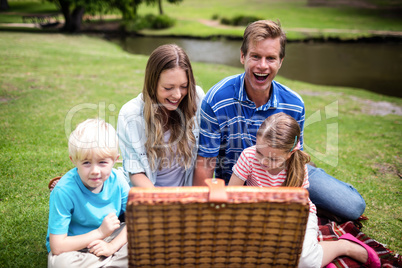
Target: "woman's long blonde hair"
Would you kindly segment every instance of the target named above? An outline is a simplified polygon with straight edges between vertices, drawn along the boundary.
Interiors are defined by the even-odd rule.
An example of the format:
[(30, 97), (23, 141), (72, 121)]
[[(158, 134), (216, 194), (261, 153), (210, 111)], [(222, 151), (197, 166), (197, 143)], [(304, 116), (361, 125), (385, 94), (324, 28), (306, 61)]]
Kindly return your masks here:
[(296, 120), (292, 117), (282, 112), (270, 116), (264, 121), (257, 132), (257, 136), (263, 139), (269, 147), (283, 150), (289, 153), (289, 152), (293, 151), (286, 164), (287, 173), (287, 177), (282, 186), (297, 187), (301, 187), (303, 183), (305, 174), (305, 164), (310, 162), (310, 156), (306, 153), (298, 149), (294, 150), (298, 142), (300, 142), (300, 136), (301, 132), (300, 127)]
[[(190, 167), (192, 158), (192, 149), (196, 144), (196, 140), (192, 131), (194, 126), (194, 119), (197, 107), (196, 102), (196, 85), (190, 61), (184, 50), (178, 46), (173, 44), (168, 44), (156, 48), (150, 56), (146, 68), (143, 92), (143, 98), (145, 103), (144, 110), (144, 114), (146, 125), (146, 130), (147, 140), (145, 145), (150, 166), (154, 170), (164, 167), (170, 167), (173, 159), (167, 159), (168, 155), (175, 157), (176, 162), (187, 169)], [(187, 94), (180, 103), (176, 111), (167, 112), (157, 100), (157, 86), (161, 73), (165, 70), (176, 68), (177, 67), (183, 69), (186, 73), (188, 81), (188, 90)], [(164, 141), (164, 131), (170, 130), (170, 138), (167, 145)]]

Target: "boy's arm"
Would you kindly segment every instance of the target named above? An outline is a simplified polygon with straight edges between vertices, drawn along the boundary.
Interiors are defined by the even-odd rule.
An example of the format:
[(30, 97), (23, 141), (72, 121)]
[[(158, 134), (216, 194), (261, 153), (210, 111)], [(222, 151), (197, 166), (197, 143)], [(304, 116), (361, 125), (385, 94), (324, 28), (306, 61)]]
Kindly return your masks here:
[(91, 253), (97, 256), (104, 256), (108, 257), (110, 256), (119, 250), (123, 245), (127, 243), (127, 228), (128, 227), (124, 226), (121, 231), (113, 240), (108, 243), (102, 240), (98, 240), (91, 242), (88, 246), (89, 249), (90, 247), (90, 253)]
[(89, 243), (95, 240), (103, 239), (100, 232), (96, 229), (88, 233), (82, 235), (72, 236), (67, 236), (67, 234), (57, 235), (53, 234), (49, 234), (49, 239), (51, 251), (53, 255), (58, 255), (65, 252), (76, 251), (80, 250), (87, 247)]
[[(102, 240), (96, 240), (88, 244), (89, 252), (97, 256), (104, 256), (108, 257), (116, 252), (123, 246), (127, 243), (127, 228), (125, 224), (121, 229), (117, 236), (114, 237), (111, 241), (107, 243), (106, 241)], [(117, 182), (120, 184), (122, 209), (121, 211), (122, 215), (124, 215), (127, 203), (127, 199), (129, 194), (130, 187), (128, 185), (124, 176), (122, 173), (117, 173)], [(145, 174), (142, 175), (145, 176)]]
[(49, 239), (51, 251), (54, 255), (58, 255), (65, 252), (76, 251), (87, 247), (92, 242), (96, 240), (101, 240), (107, 237), (113, 233), (113, 231), (120, 227), (120, 222), (117, 217), (115, 213), (111, 213), (105, 217), (100, 227), (96, 229), (85, 234), (74, 236), (69, 236), (66, 234), (57, 235), (49, 233)]

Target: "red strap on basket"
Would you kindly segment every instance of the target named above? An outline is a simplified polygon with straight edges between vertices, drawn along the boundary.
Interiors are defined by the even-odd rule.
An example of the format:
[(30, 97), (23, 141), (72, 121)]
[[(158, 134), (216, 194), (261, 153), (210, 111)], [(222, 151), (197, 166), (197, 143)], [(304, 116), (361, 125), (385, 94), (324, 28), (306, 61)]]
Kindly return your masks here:
[(226, 194), (225, 188), (225, 184), (224, 180), (220, 179), (212, 178), (214, 179), (205, 179), (205, 181), (209, 188), (209, 202), (215, 202), (226, 203), (228, 199), (227, 192)]

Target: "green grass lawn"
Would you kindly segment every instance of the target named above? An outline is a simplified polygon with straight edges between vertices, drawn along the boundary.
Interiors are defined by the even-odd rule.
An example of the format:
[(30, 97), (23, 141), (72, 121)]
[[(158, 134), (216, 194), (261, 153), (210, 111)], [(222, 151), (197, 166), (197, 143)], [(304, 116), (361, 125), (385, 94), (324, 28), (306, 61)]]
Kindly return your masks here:
[[(147, 57), (129, 54), (116, 45), (93, 37), (72, 35), (20, 33), (0, 33), (0, 61), (5, 64), (0, 65), (0, 194), (0, 267), (46, 267), (47, 255), (45, 244), (47, 225), (49, 192), (47, 186), (49, 179), (64, 173), (73, 167), (68, 157), (67, 138), (69, 131), (86, 118), (101, 117), (116, 127), (118, 112), (124, 103), (137, 95), (141, 90)], [(282, 82), (301, 94), (305, 101), (307, 110), (305, 136), (306, 151), (310, 153), (317, 165), (323, 168), (330, 174), (342, 180), (353, 184), (363, 196), (368, 204), (365, 213), (370, 219), (364, 222), (364, 232), (396, 252), (402, 253), (401, 195), (402, 187), (400, 179), (401, 165), (401, 145), (402, 121), (400, 115), (370, 115), (366, 110), (379, 102), (385, 102), (398, 107), (402, 107), (402, 99), (383, 96), (357, 89), (321, 86), (293, 81), (278, 77), (278, 81)], [(242, 72), (242, 69), (218, 65), (193, 63), (197, 82), (206, 91), (223, 77)]]
[[(83, 120), (90, 117), (101, 117), (115, 126), (121, 106), (141, 91), (147, 57), (129, 54), (116, 45), (93, 37), (74, 35), (49, 34), (16, 32), (1, 32), (4, 27), (0, 27), (0, 164), (0, 267), (45, 267), (47, 262), (45, 244), (47, 225), (49, 192), (47, 186), (49, 179), (64, 173), (73, 167), (68, 158), (67, 137), (70, 129)], [(401, 156), (402, 120), (400, 115), (390, 114), (383, 116), (373, 114), (379, 105), (385, 103), (398, 109), (402, 108), (402, 99), (383, 96), (358, 89), (320, 86), (290, 80), (280, 77), (276, 79), (302, 95), (306, 105), (305, 149), (312, 156), (315, 163), (337, 178), (354, 185), (366, 200), (367, 206), (365, 214), (370, 219), (364, 222), (363, 232), (400, 254), (402, 253), (401, 183), (402, 163)], [(383, 15), (374, 10), (315, 8), (305, 6), (306, 1), (247, 1), (185, 0), (179, 5), (164, 4), (165, 12), (179, 20), (174, 28), (161, 31), (143, 31), (148, 34), (191, 35), (195, 36), (228, 35), (241, 36), (244, 28), (216, 28), (201, 24), (200, 19), (210, 20), (213, 15), (259, 15), (272, 19), (280, 19), (289, 36), (304, 38), (307, 34), (291, 30), (297, 28), (341, 29), (378, 30), (402, 31), (402, 21), (394, 17)], [(242, 72), (242, 69), (220, 65), (193, 63), (197, 83), (206, 90), (226, 76)], [(0, 23), (22, 22), (20, 13), (51, 13), (56, 10), (52, 4), (35, 1), (25, 1), (9, 0), (14, 14), (0, 13)], [(157, 7), (140, 6), (140, 14), (157, 13)]]

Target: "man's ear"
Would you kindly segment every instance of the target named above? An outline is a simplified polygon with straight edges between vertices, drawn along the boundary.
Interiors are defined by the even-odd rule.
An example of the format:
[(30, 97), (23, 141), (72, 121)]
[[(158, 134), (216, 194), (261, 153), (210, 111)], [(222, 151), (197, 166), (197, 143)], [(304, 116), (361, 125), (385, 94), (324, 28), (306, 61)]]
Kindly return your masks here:
[(240, 60), (241, 64), (245, 65), (244, 64), (245, 56), (243, 52), (241, 50), (240, 52)]
[(282, 58), (281, 60), (280, 58), (279, 68), (277, 69), (280, 69), (282, 65), (284, 58)]

